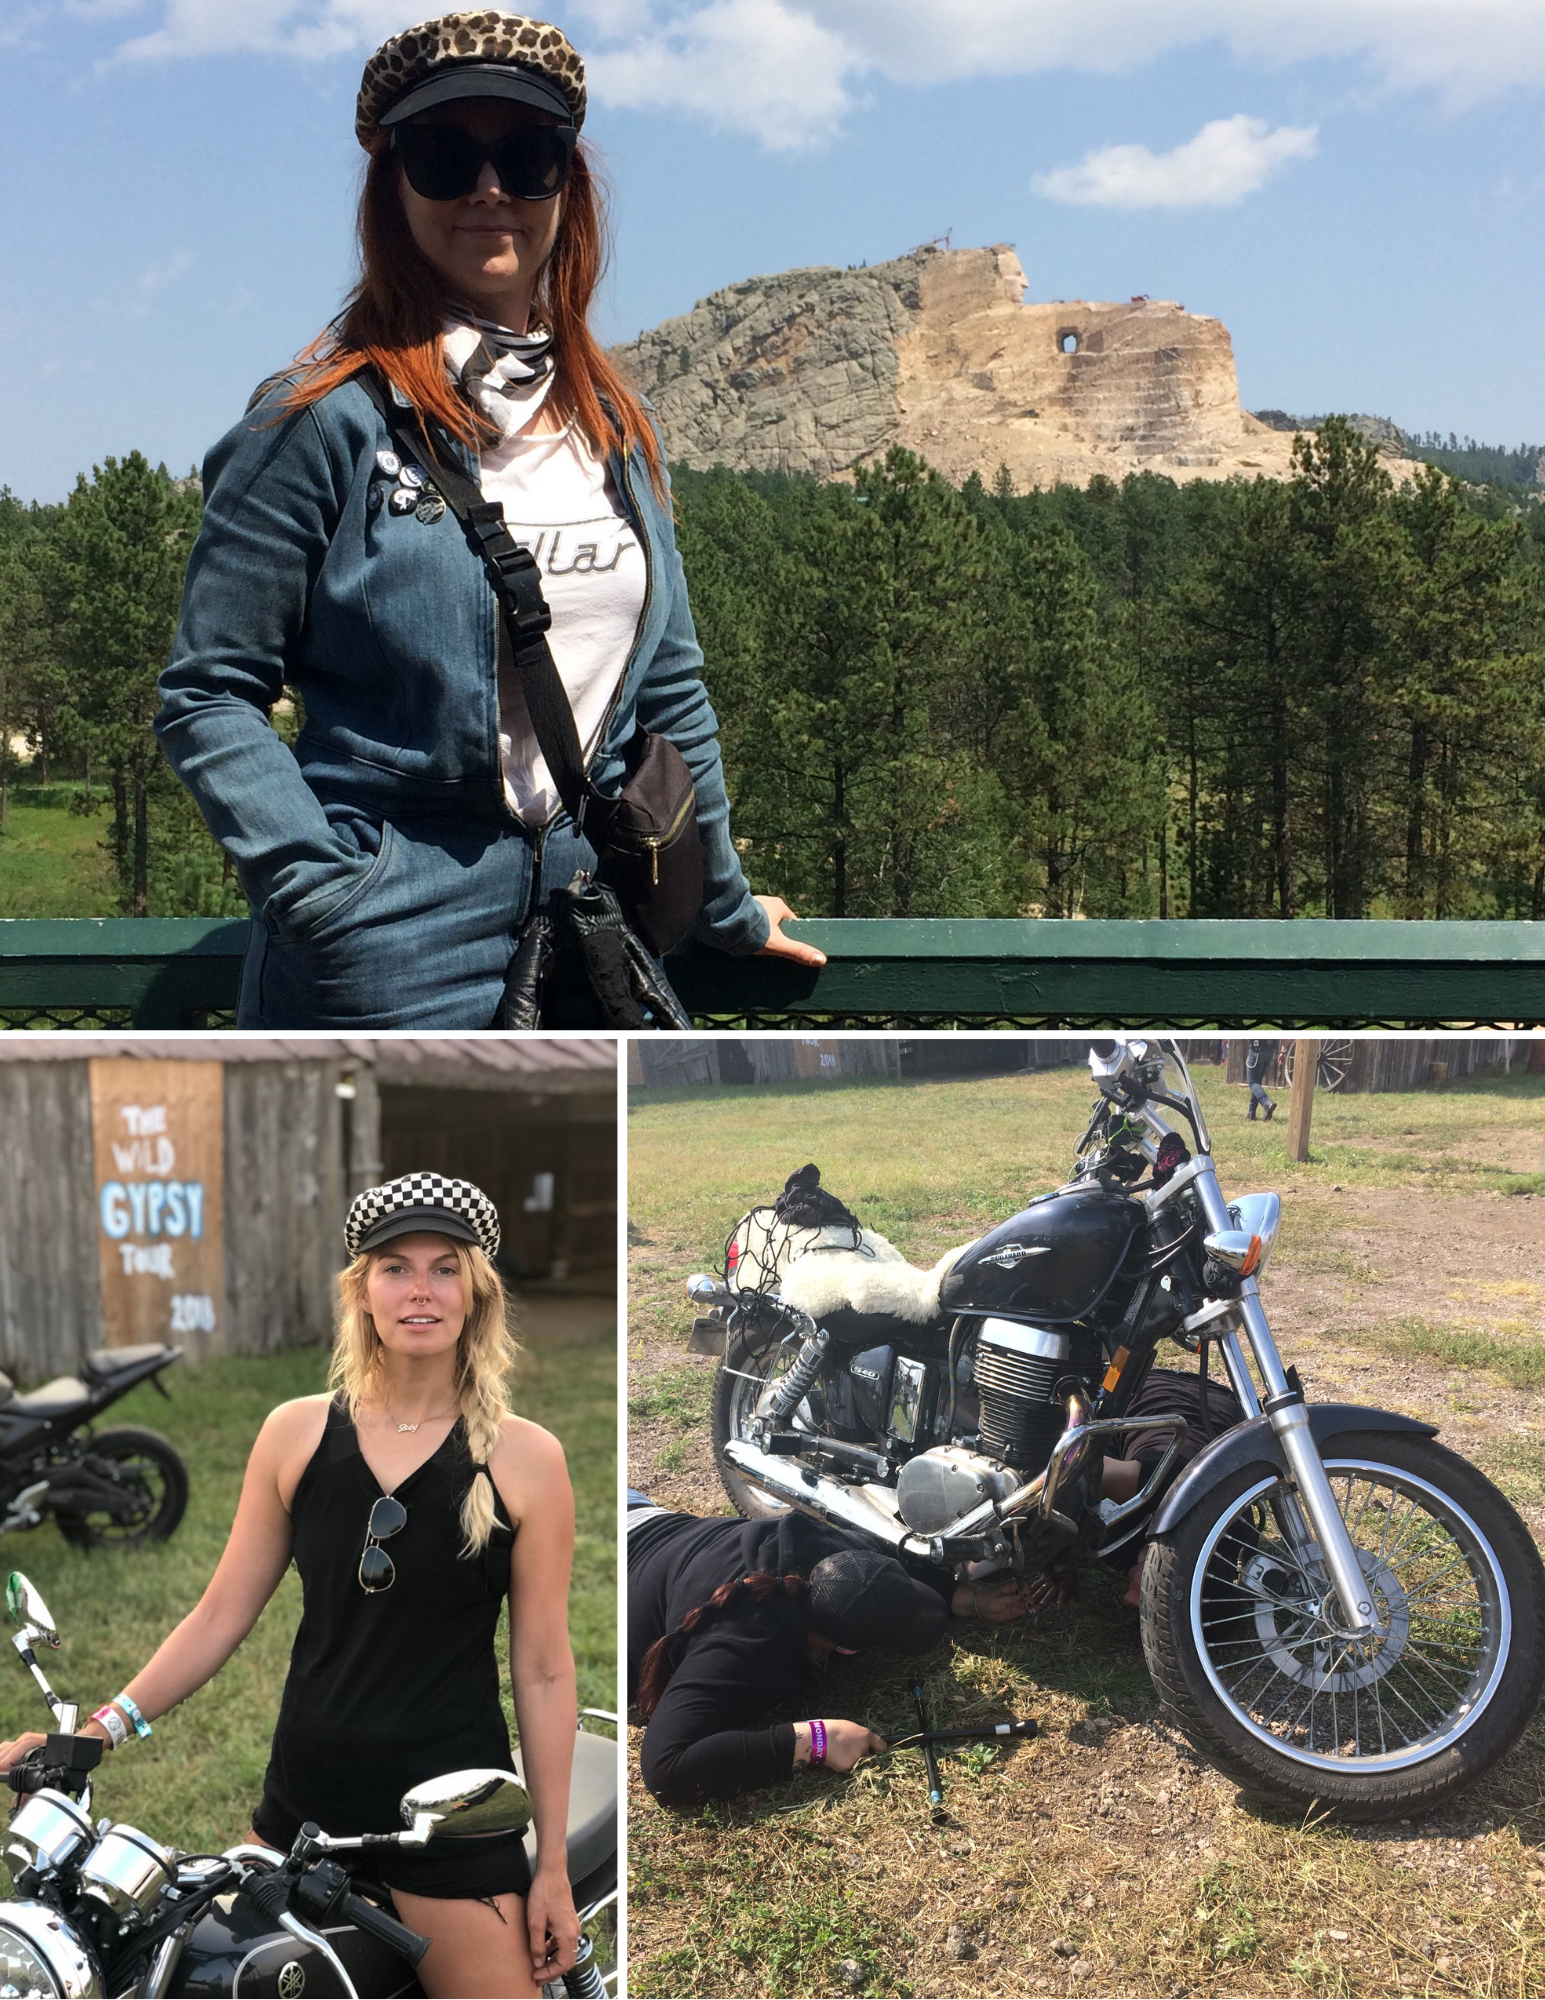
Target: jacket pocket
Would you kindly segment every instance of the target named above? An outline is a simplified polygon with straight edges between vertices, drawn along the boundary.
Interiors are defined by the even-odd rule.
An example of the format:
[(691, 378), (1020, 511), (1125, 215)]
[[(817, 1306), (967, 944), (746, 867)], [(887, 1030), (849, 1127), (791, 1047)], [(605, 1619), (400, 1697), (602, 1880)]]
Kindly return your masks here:
[(352, 811), (329, 814), (335, 834), (355, 852), (340, 862), (339, 871), (280, 912), (265, 908), (265, 921), (274, 935), (287, 942), (311, 942), (331, 932), (368, 891), (377, 885), (389, 870), (395, 842), (392, 824)]

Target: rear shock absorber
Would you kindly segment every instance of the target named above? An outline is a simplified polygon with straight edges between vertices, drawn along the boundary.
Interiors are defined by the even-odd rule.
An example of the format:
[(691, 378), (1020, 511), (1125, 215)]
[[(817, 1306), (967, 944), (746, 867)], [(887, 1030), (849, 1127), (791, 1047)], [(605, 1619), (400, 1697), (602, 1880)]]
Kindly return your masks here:
[(778, 1385), (766, 1412), (775, 1421), (782, 1421), (793, 1412), (817, 1379), (831, 1337), (825, 1329), (816, 1328), (805, 1340), (799, 1354), (786, 1377)]
[(575, 1964), (562, 1978), (563, 1990), (569, 2000), (607, 2000), (606, 1989), (602, 1975), (597, 1965), (591, 1941), (587, 1935), (581, 1934)]

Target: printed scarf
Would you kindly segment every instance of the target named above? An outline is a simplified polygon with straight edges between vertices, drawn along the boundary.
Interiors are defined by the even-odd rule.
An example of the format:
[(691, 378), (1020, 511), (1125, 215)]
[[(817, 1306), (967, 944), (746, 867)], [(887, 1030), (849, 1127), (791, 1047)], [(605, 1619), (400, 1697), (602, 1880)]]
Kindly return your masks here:
[(468, 313), (448, 320), (443, 335), (447, 369), (473, 404), (485, 414), (503, 436), (508, 436), (529, 422), (545, 400), (554, 379), (553, 335), (543, 328), (524, 335)]

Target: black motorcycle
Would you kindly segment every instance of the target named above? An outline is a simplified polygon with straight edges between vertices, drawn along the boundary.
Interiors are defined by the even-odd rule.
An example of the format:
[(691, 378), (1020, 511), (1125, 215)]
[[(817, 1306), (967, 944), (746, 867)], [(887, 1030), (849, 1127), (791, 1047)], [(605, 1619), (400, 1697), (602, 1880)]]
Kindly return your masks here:
[[(1545, 1670), (1545, 1572), (1528, 1529), (1501, 1493), (1422, 1422), (1359, 1405), (1310, 1403), (1273, 1341), (1258, 1286), (1279, 1230), (1278, 1196), (1222, 1194), (1200, 1105), (1178, 1044), (1126, 1040), (1089, 1058), (1099, 1096), (1068, 1184), (921, 1272), (822, 1190), (813, 1168), (793, 1177), (779, 1203), (744, 1216), (728, 1242), (723, 1274), (689, 1281), (698, 1351), (719, 1352), (711, 1422), (721, 1477), (738, 1510), (749, 1517), (792, 1507), (859, 1534), (905, 1561), (979, 1579), (995, 1573), (1062, 1574), (1084, 1558), (1143, 1563), (1141, 1625), (1145, 1656), (1165, 1709), (1200, 1752), (1246, 1788), (1303, 1807), (1314, 1801), (1360, 1820), (1416, 1815), (1477, 1780), (1516, 1742), (1536, 1707)], [(1164, 1340), (1197, 1354), (1203, 1383), (1215, 1355), (1244, 1414), (1182, 1465), (1187, 1439), (1212, 1403), (1204, 1387), (1170, 1412), (1138, 1399)], [(1171, 1433), (1167, 1446), (1131, 1499), (1102, 1497), (1103, 1455), (1135, 1426)]]
[[(92, 1820), (92, 1777), (105, 1747), (97, 1738), (76, 1736), (77, 1708), (58, 1699), (36, 1658), (36, 1647), (61, 1643), (47, 1606), (25, 1576), (11, 1575), (7, 1603), (21, 1628), (13, 1642), (47, 1700), (57, 1729), (7, 1776), (22, 1800), (13, 1813), (2, 1850), (16, 1893), (0, 1902), (0, 1993), (88, 2000), (195, 1996), (239, 2000), (422, 1995), (415, 1971), (429, 1944), (382, 1906), (380, 1890), (352, 1882), (350, 1858), (388, 1846), (419, 1848), (434, 1840), (521, 1831), (530, 1823), (530, 1801), (517, 1775), (494, 1769), (455, 1772), (413, 1788), (401, 1801), (403, 1830), (340, 1839), (307, 1822), (288, 1854), (246, 1842), (216, 1855), (187, 1855), (126, 1824)], [(577, 1737), (568, 1826), (568, 1869), (583, 1929), (603, 1922), (613, 1937), (617, 1883), (617, 1742), (582, 1729)], [(546, 1992), (598, 2000), (615, 1992), (615, 1957), (604, 1970), (587, 1930), (574, 1968)]]
[(154, 1431), (131, 1425), (93, 1432), (90, 1426), (101, 1413), (147, 1379), (166, 1397), (159, 1373), (182, 1356), (179, 1348), (155, 1343), (94, 1351), (82, 1361), (78, 1375), (61, 1377), (23, 1394), (0, 1372), (0, 1533), (40, 1526), (51, 1514), (66, 1539), (79, 1547), (124, 1547), (168, 1539), (182, 1519), (188, 1501), (188, 1473), (172, 1442)]

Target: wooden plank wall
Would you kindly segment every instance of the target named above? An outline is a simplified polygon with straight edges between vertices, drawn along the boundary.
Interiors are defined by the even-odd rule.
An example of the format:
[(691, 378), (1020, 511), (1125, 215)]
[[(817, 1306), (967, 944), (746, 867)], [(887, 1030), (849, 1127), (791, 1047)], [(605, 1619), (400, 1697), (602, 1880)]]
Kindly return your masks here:
[(84, 1061), (0, 1063), (0, 1187), (3, 1191), (3, 1227), (0, 1231), (0, 1365), (23, 1389), (74, 1369), (84, 1353), (101, 1344), (101, 1316), (92, 1164), (93, 1154), (88, 1065)]
[[(561, 1282), (581, 1276), (608, 1288), (616, 1262), (616, 1115), (613, 1089), (548, 1095), (384, 1084), (380, 1088), (381, 1144), (386, 1178), (425, 1169), (472, 1180), (486, 1191), (499, 1211), (508, 1272)], [(552, 1208), (527, 1208), (538, 1172), (554, 1176)]]
[(337, 1062), (231, 1063), (226, 1065), (226, 1244), (228, 1348), (235, 1353), (268, 1354), (287, 1346), (331, 1342), (336, 1275), (345, 1260), (341, 1231), (346, 1207), (341, 1110), (336, 1091), (342, 1072)]
[(1528, 1051), (1517, 1043), (1494, 1037), (1441, 1040), (1436, 1038), (1368, 1040), (1357, 1044), (1348, 1088), (1357, 1091), (1389, 1092), (1428, 1087), (1433, 1063), (1447, 1064), (1447, 1082), (1487, 1069), (1499, 1072), (1507, 1066), (1510, 1051), (1512, 1068), (1524, 1070)]

